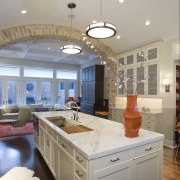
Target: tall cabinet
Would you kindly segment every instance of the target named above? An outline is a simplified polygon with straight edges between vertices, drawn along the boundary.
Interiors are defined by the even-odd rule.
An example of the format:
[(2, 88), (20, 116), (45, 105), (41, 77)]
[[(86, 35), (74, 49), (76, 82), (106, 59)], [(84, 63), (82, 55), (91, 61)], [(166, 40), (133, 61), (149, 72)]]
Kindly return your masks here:
[(104, 92), (103, 93), (104, 85), (104, 66), (102, 65), (92, 65), (94, 66), (87, 67), (82, 70), (82, 95), (81, 108), (81, 112), (94, 115), (96, 106), (102, 101)]

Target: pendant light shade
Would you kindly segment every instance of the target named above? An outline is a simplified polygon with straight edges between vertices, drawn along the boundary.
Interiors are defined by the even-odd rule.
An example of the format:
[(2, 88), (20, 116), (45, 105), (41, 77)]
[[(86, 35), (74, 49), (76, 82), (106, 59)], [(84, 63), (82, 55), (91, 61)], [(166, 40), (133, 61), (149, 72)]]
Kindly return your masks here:
[(86, 28), (86, 35), (88, 35), (90, 37), (99, 39), (103, 39), (111, 37), (115, 35), (116, 33), (116, 27), (112, 24), (105, 22), (100, 22), (98, 23), (94, 23), (90, 25)]
[[(68, 54), (78, 54), (82, 52), (81, 48), (79, 46), (70, 44), (71, 45), (67, 45), (63, 46), (60, 48), (63, 53)], [(73, 10), (76, 6), (76, 4), (74, 3), (69, 3), (68, 6), (69, 9), (70, 7), (71, 11), (71, 17), (70, 15), (71, 21), (71, 37), (72, 35), (72, 16), (73, 18), (72, 13), (72, 8)]]
[(101, 0), (100, 7), (100, 15), (101, 21), (97, 23), (94, 23), (90, 25), (86, 28), (86, 35), (93, 38), (102, 39), (108, 38), (114, 36), (116, 33), (116, 27), (112, 24), (107, 22), (103, 22), (102, 19), (102, 0)]
[(61, 51), (64, 53), (69, 54), (78, 54), (82, 52), (81, 48), (78, 46), (71, 45), (68, 45), (61, 47)]

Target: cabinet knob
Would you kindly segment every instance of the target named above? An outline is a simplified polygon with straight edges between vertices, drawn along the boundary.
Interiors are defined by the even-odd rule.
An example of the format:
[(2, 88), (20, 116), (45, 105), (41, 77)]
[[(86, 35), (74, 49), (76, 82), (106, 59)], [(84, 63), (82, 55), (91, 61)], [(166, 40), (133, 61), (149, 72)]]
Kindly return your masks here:
[(75, 158), (77, 159), (77, 161), (81, 163), (84, 161), (82, 160), (81, 160), (79, 156)]
[(121, 160), (118, 158), (116, 159), (111, 159), (111, 162), (115, 162)]
[(64, 144), (62, 144), (62, 147), (64, 148), (68, 147)]
[(83, 177), (83, 173), (82, 175), (78, 169), (76, 172), (76, 173), (79, 177)]
[(150, 147), (148, 148), (146, 148), (145, 151), (150, 151), (154, 148)]

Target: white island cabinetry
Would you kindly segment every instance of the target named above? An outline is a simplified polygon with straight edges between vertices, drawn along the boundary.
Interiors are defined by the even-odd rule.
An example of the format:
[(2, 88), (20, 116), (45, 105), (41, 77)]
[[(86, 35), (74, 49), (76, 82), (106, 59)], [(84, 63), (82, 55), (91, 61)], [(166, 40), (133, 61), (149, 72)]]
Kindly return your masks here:
[(140, 136), (132, 139), (124, 136), (122, 124), (92, 116), (79, 113), (80, 119), (84, 125), (93, 129), (93, 131), (72, 134), (68, 134), (63, 131), (47, 120), (45, 117), (56, 116), (70, 117), (70, 112), (63, 112), (47, 114), (47, 111), (45, 114), (41, 113), (35, 113), (39, 120), (39, 143), (40, 141), (38, 148), (50, 169), (56, 180), (122, 180), (152, 180), (162, 180), (162, 164), (163, 142), (163, 135), (145, 130), (140, 130)]

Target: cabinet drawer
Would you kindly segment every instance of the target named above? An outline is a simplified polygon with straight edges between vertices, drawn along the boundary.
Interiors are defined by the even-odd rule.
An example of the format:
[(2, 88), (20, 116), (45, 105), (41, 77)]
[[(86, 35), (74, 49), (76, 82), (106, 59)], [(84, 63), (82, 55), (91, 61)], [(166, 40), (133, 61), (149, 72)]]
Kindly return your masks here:
[(75, 159), (78, 164), (80, 164), (83, 168), (87, 170), (87, 168), (88, 164), (87, 166), (88, 162), (86, 158), (85, 158), (80, 154), (76, 151), (75, 152)]
[(69, 155), (73, 156), (73, 148), (63, 140), (61, 140), (63, 139), (59, 137), (58, 144), (67, 152), (68, 152)]
[(161, 143), (159, 142), (156, 142), (152, 143), (145, 145), (139, 147), (134, 149), (134, 159), (138, 158), (151, 153), (156, 151), (161, 150)]
[(147, 115), (147, 114), (143, 116), (144, 119), (149, 120), (155, 120), (156, 118), (155, 117), (157, 116), (151, 115)]
[(40, 122), (39, 122), (41, 127), (45, 129), (46, 131), (46, 123), (44, 123), (44, 122), (40, 120)]
[(47, 131), (48, 135), (50, 135), (53, 139), (55, 135), (54, 136), (54, 131), (51, 127), (47, 126)]
[(87, 180), (87, 176), (85, 172), (77, 165), (75, 165), (75, 173), (77, 177), (81, 180)]
[(155, 121), (153, 120), (145, 120), (145, 124), (153, 126), (155, 125)]
[(122, 152), (117, 153), (107, 156), (97, 159), (96, 158), (93, 162), (94, 170), (97, 170), (110, 167), (110, 166), (114, 166), (114, 165), (122, 163), (131, 159), (133, 159), (133, 151), (131, 150), (127, 150)]
[(144, 129), (151, 131), (155, 131), (155, 127), (151, 125), (147, 124), (145, 124), (144, 127)]

